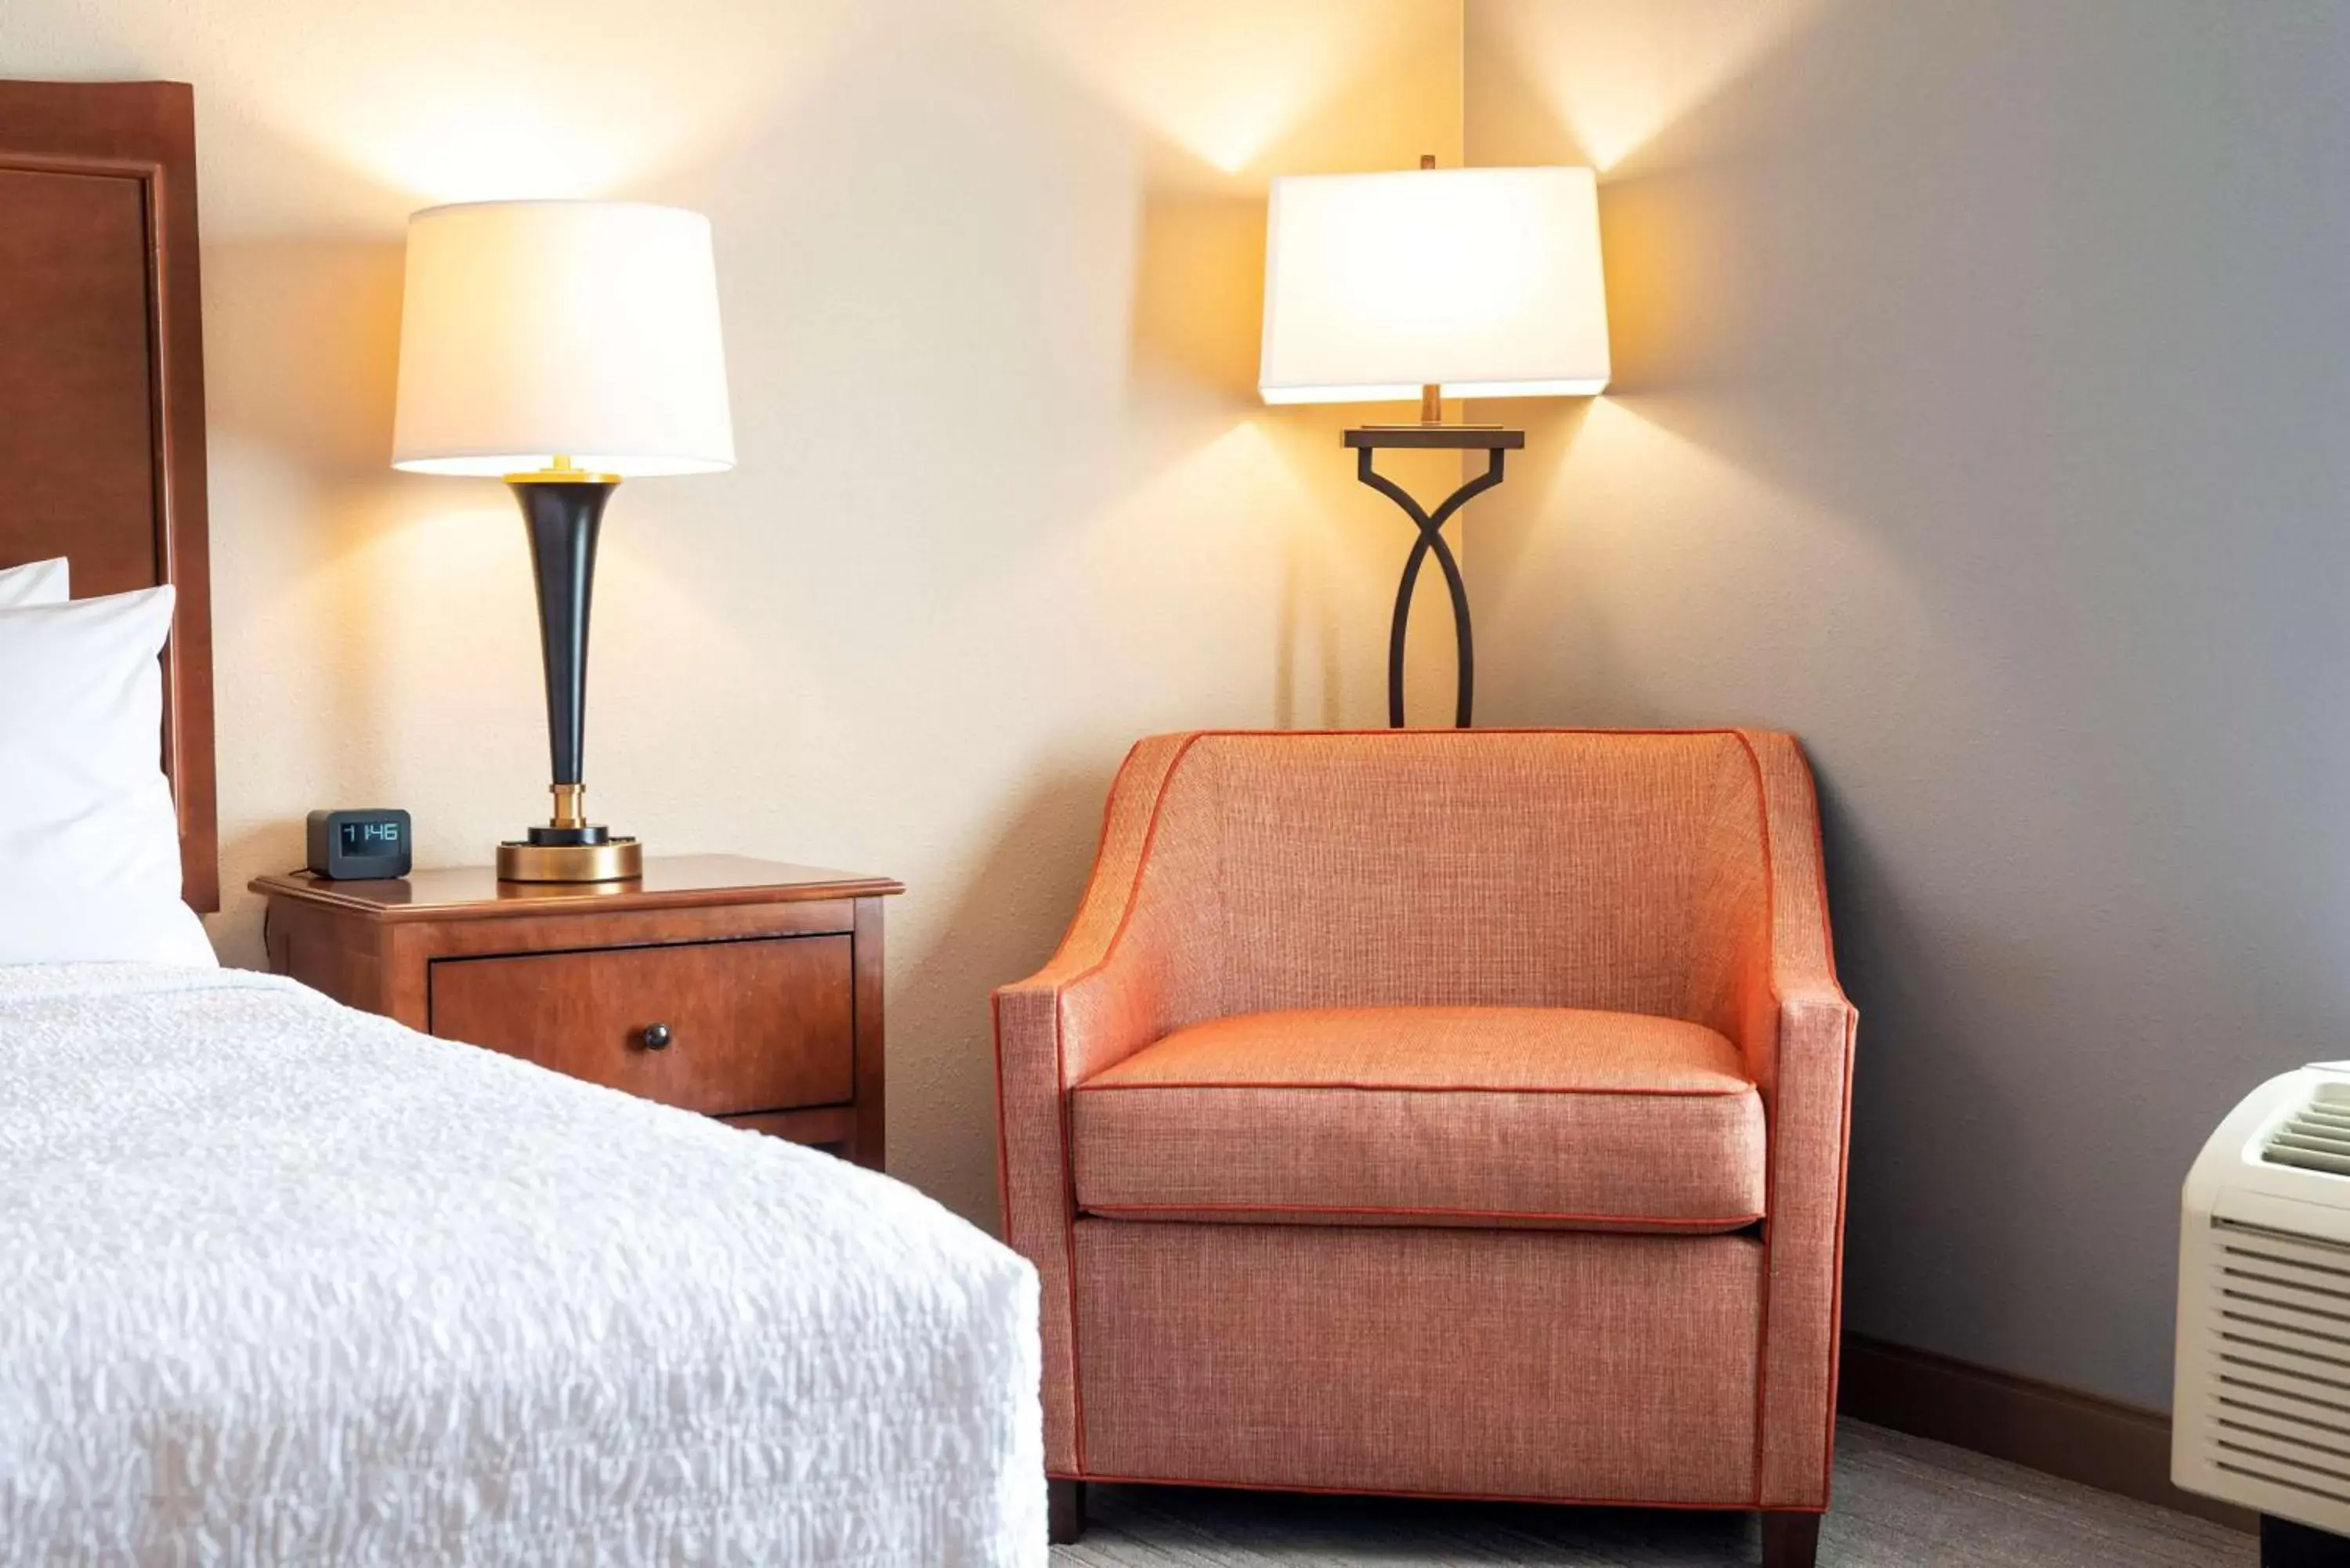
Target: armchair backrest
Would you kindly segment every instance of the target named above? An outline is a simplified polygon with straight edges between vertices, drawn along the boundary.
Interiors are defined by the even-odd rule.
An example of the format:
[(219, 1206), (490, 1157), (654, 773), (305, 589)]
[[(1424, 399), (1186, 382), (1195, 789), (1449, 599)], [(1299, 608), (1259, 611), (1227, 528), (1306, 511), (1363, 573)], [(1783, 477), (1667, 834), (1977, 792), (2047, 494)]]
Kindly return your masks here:
[(1136, 891), (1136, 915), (1156, 927), (1154, 946), (1184, 955), (1167, 980), (1171, 1025), (1243, 1012), (1315, 1006), (1442, 1004), (1581, 1006), (1685, 1018), (1720, 1025), (1741, 951), (1764, 939), (1769, 916), (1762, 796), (1755, 754), (1740, 732), (1405, 731), (1382, 732), (1207, 732), (1186, 739), (1162, 785)]

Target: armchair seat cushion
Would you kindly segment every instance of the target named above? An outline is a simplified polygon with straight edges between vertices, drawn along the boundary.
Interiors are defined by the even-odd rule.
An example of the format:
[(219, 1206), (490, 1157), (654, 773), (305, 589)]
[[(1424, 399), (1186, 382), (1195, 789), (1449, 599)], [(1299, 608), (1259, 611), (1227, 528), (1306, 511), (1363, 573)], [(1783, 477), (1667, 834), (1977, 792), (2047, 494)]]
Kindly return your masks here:
[(1687, 1233), (1741, 1230), (1763, 1215), (1766, 1140), (1762, 1102), (1733, 1045), (1698, 1023), (1638, 1014), (1562, 1008), (1398, 1007), (1281, 1011), (1222, 1018), (1170, 1033), (1077, 1085), (1069, 1096), (1074, 1179), (1079, 1210), (1110, 1219), (1534, 1228)]

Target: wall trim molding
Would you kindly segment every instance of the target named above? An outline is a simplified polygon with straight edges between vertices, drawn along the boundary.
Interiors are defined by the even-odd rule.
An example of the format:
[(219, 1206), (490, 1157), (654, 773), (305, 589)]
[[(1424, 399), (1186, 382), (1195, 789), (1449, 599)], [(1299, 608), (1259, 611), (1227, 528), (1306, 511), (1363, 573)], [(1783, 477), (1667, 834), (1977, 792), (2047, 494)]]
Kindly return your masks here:
[(1849, 1332), (1844, 1335), (1837, 1410), (1858, 1420), (1970, 1449), (2114, 1493), (2186, 1512), (2247, 1532), (2257, 1529), (2257, 1516), (2251, 1511), (2179, 1490), (2169, 1481), (2170, 1418), (2167, 1414)]

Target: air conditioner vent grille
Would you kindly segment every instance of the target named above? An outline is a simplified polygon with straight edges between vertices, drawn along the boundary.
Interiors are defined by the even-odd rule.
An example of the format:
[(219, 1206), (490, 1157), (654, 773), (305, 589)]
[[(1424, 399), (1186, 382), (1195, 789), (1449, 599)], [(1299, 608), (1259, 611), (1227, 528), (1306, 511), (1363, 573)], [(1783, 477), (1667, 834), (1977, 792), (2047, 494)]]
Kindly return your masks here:
[(2209, 1325), (2218, 1340), (2210, 1358), (2211, 1460), (2222, 1470), (2350, 1506), (2350, 1250), (2328, 1242), (2220, 1222), (2210, 1298), (2216, 1312)]
[(2350, 1176), (2350, 1099), (2320, 1094), (2268, 1134), (2262, 1143), (2262, 1158), (2267, 1162), (2341, 1176)]

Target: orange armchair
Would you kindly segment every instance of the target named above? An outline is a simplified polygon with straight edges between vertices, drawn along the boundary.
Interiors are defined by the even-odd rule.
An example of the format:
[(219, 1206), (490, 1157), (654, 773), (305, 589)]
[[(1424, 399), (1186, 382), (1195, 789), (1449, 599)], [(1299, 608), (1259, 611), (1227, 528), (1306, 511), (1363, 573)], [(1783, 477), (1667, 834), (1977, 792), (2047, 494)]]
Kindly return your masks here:
[(1140, 742), (1118, 775), (1092, 878), (1063, 945), (1041, 972), (994, 994), (1005, 1234), (1043, 1275), (1046, 1449), (1059, 1534), (1075, 1533), (1087, 1479), (1762, 1511), (1768, 1559), (1808, 1563), (1830, 1481), (1853, 1010), (1835, 980), (1809, 771), (1791, 737), (1757, 732), (1198, 732)]

